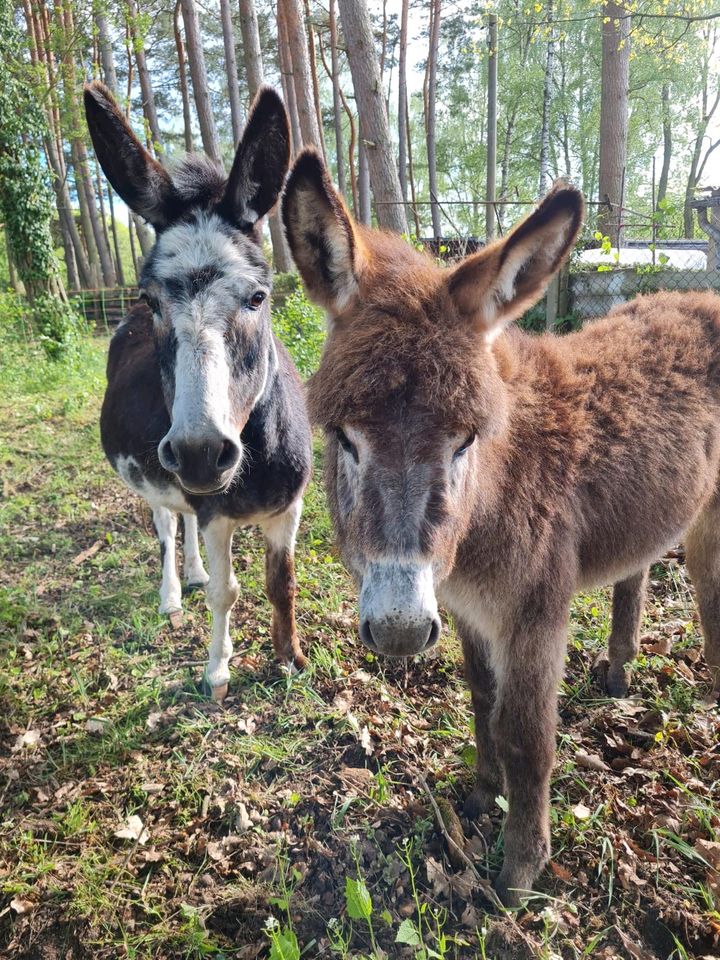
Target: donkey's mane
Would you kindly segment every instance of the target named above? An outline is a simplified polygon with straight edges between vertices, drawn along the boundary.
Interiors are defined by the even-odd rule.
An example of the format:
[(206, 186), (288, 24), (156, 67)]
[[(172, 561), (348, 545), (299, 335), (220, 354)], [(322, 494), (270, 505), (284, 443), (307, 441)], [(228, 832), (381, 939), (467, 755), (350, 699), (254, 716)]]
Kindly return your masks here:
[(189, 206), (207, 207), (221, 201), (228, 178), (221, 167), (205, 155), (192, 153), (185, 155), (173, 162), (169, 170), (170, 175), (180, 200)]

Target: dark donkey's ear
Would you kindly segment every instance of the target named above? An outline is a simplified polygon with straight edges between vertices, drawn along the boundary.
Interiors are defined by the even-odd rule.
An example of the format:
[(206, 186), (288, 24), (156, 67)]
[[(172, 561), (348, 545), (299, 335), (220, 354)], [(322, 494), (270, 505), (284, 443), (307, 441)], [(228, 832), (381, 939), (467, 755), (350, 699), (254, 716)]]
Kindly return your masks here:
[(358, 292), (358, 278), (363, 262), (362, 248), (359, 237), (343, 201), (334, 189), (321, 159), (315, 151), (308, 149), (299, 155), (289, 177), (282, 203), (282, 215), (291, 252), (311, 297), (329, 310), (340, 313)]
[(84, 86), (84, 102), (87, 121), (97, 158), (109, 182), (128, 207), (158, 228), (166, 225), (169, 219), (169, 212), (175, 197), (175, 189), (167, 172), (148, 152), (138, 140), (117, 105), (110, 91), (101, 83), (95, 81)]
[(288, 169), (290, 156), (290, 134), (287, 114), (282, 100), (272, 88), (265, 86), (260, 89), (252, 107), (249, 118), (237, 149), (224, 196), (217, 209), (220, 213), (242, 228), (249, 228), (270, 211), (277, 201)]
[(448, 290), (460, 314), (475, 324), (490, 339), (537, 301), (551, 279), (571, 250), (582, 224), (584, 209), (583, 193), (564, 181), (557, 181), (535, 210), (506, 237), (463, 261), (448, 277)]

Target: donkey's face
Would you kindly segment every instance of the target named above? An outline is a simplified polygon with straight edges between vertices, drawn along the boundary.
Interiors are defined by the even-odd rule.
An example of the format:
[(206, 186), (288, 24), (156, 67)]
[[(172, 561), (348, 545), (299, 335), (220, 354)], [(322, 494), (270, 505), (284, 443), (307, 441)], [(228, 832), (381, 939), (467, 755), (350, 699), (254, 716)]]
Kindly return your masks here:
[(159, 461), (191, 493), (211, 493), (227, 488), (240, 467), (243, 452), (240, 436), (253, 407), (262, 395), (274, 355), (269, 318), (270, 270), (262, 255), (257, 224), (277, 200), (289, 162), (289, 137), (287, 119), (282, 103), (272, 89), (264, 88), (259, 94), (238, 148), (229, 179), (205, 157), (190, 156), (180, 163), (172, 176), (142, 148), (106, 89), (94, 83), (85, 88), (86, 114), (97, 156), (111, 184), (130, 207), (154, 225), (158, 238), (141, 272), (141, 293), (152, 311), (159, 363), (171, 427), (158, 446)]
[(323, 359), (309, 386), (310, 412), (327, 433), (326, 478), (331, 509), (342, 552), (360, 587), (360, 634), (367, 646), (390, 655), (414, 655), (433, 644), (441, 631), (434, 588), (452, 571), (458, 546), (477, 513), (492, 511), (492, 475), (506, 456), (503, 435), (511, 408), (507, 380), (516, 374), (504, 363), (501, 343), (492, 344), (503, 327), (539, 298), (545, 286), (571, 247), (582, 220), (582, 195), (568, 186), (558, 184), (532, 215), (503, 240), (468, 258), (453, 270), (443, 270), (396, 237), (356, 227), (314, 153), (299, 157), (285, 191), (283, 215), (292, 252), (311, 295), (329, 311), (330, 327)]

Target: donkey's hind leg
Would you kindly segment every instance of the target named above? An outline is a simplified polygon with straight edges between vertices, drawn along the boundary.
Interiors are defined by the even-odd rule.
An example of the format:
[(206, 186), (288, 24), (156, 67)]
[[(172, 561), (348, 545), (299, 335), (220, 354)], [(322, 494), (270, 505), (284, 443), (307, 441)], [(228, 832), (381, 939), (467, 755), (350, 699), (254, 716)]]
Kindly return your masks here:
[(613, 697), (623, 697), (627, 695), (632, 673), (632, 663), (639, 651), (640, 632), (648, 575), (647, 569), (614, 584), (611, 632), (608, 641), (608, 650), (601, 653), (595, 661), (594, 672), (599, 681), (609, 695)]
[(153, 508), (153, 522), (160, 545), (160, 550), (162, 573), (159, 610), (160, 614), (167, 614), (181, 610), (181, 584), (178, 576), (176, 562), (176, 547), (177, 515), (165, 507), (157, 506)]
[(283, 513), (263, 521), (261, 525), (266, 543), (266, 591), (273, 608), (272, 621), (272, 639), (275, 655), (282, 664), (293, 669), (302, 669), (308, 661), (302, 652), (297, 634), (295, 615), (295, 602), (296, 586), (294, 564), (294, 547), (303, 502), (299, 498)]
[(483, 640), (475, 637), (462, 623), (456, 622), (457, 630), (462, 640), (465, 674), (471, 693), (474, 714), (476, 749), (476, 782), (464, 805), (464, 812), (471, 820), (494, 808), (496, 797), (504, 793), (503, 776), (490, 724), (490, 720), (496, 697), (496, 684), (494, 675), (489, 665)]
[(184, 537), (184, 563), (183, 568), (184, 576), (187, 586), (191, 589), (205, 586), (209, 579), (203, 564), (199, 549), (197, 516), (191, 513), (183, 513)]
[(720, 502), (716, 499), (697, 519), (685, 539), (687, 568), (695, 586), (704, 640), (704, 655), (712, 677), (712, 697), (720, 700)]

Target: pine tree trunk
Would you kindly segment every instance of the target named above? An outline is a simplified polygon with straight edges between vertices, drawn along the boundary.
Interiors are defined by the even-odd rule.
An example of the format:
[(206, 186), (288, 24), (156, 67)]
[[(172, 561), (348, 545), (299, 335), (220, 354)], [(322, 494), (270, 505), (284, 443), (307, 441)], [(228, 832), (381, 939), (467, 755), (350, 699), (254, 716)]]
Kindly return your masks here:
[(400, 34), (400, 45), (398, 67), (398, 166), (401, 191), (403, 200), (407, 201), (408, 191), (407, 168), (407, 49), (409, 0), (402, 0)]
[(126, 282), (120, 248), (115, 213), (112, 187), (108, 183), (107, 191), (110, 213), (111, 229), (116, 260), (117, 268), (118, 284), (122, 287), (126, 286)]
[(162, 141), (156, 109), (153, 89), (145, 55), (144, 44), (144, 38), (139, 36), (137, 28), (137, 9), (136, 0), (127, 0), (128, 16), (128, 26), (134, 51), (141, 91), (143, 111), (147, 122), (154, 152), (162, 160)]
[(428, 175), (433, 233), (436, 239), (440, 238), (442, 231), (441, 217), (438, 199), (436, 150), (436, 105), (437, 83), (437, 64), (439, 44), (441, 0), (432, 0), (430, 16), (428, 65), (427, 74), (426, 129), (426, 136), (428, 167)]
[(308, 51), (310, 72), (312, 83), (313, 99), (321, 151), (324, 161), (327, 165), (327, 156), (324, 135), (318, 78), (317, 71), (315, 40), (315, 34), (311, 18), (309, 4), (309, 0), (304, 0), (305, 18), (306, 16), (308, 35)]
[[(246, 75), (251, 102), (255, 97), (263, 82), (264, 73), (257, 16), (254, 0), (240, 0), (240, 17)], [(279, 212), (277, 210), (268, 217), (273, 255), (274, 268), (278, 272), (289, 272), (292, 268), (292, 261), (285, 237)]]
[(322, 147), (314, 104), (307, 38), (305, 30), (301, 0), (278, 0), (278, 7), (282, 7), (282, 11), (292, 68), (295, 97), (303, 146), (314, 146), (318, 151), (322, 151)]
[(369, 175), (376, 206), (378, 223), (382, 227), (402, 233), (408, 232), (403, 200), (391, 143), (377, 56), (374, 44), (368, 11), (364, 0), (338, 0), (339, 11), (348, 50), (348, 56), (359, 115), (362, 119), (362, 136), (367, 152)]
[(549, 187), (551, 179), (549, 173), (550, 133), (550, 117), (554, 63), (554, 37), (552, 25), (553, 13), (553, 0), (548, 0), (546, 12), (546, 18), (549, 23), (549, 33), (547, 46), (543, 90), (543, 95), (539, 173), (539, 196), (543, 196)]
[(335, 138), (337, 178), (337, 185), (342, 195), (346, 195), (346, 183), (344, 149), (342, 125), (342, 114), (343, 110), (340, 93), (337, 36), (336, 0), (329, 0), (330, 55), (331, 61), (331, 80), (333, 92), (333, 119)]
[(303, 142), (296, 100), (294, 78), (283, 7), (280, 1), (277, 5), (278, 42), (279, 48), (279, 59), (283, 92), (290, 119), (293, 155), (297, 154), (302, 147)]
[(360, 132), (358, 154), (358, 180), (359, 222), (364, 225), (369, 226), (371, 223), (371, 196), (367, 149), (364, 141), (361, 122), (360, 127)]
[(627, 153), (629, 69), (630, 57), (630, 19), (624, 3), (608, 0), (603, 9), (600, 126), (599, 164), (599, 199), (603, 203), (598, 212), (598, 230), (609, 237), (613, 246), (619, 246), (621, 241), (622, 206)]
[(238, 144), (241, 136), (243, 125), (242, 109), (238, 81), (238, 73), (235, 49), (235, 40), (229, 0), (220, 0), (220, 7), (225, 55), (225, 61), (234, 145)]
[(192, 118), (187, 78), (186, 61), (184, 44), (180, 28), (180, 0), (177, 0), (173, 17), (174, 33), (178, 63), (178, 73), (183, 107), (184, 143), (187, 152), (193, 152)]
[(212, 109), (198, 16), (195, 0), (181, 0), (181, 4), (187, 47), (187, 53), (195, 103), (204, 151), (217, 165), (222, 165), (220, 146)]
[(657, 209), (660, 209), (661, 202), (666, 198), (670, 167), (672, 158), (672, 131), (670, 107), (670, 89), (669, 82), (664, 81), (661, 94), (663, 129), (663, 158), (657, 193)]

